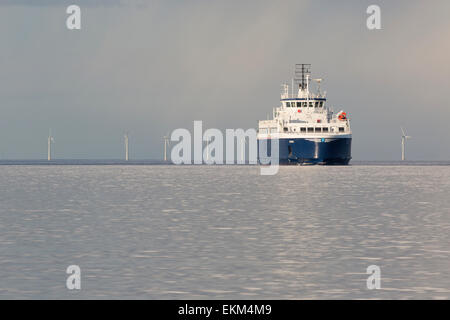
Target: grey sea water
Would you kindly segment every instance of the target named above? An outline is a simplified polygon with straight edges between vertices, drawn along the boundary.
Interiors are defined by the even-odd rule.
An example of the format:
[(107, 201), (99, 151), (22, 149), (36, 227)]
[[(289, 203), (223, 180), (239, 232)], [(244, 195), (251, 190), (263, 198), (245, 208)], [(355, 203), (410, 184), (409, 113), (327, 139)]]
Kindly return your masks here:
[[(282, 167), (276, 176), (260, 176), (258, 166), (68, 165), (43, 166), (22, 164), (0, 166), (0, 298), (65, 299), (141, 298), (146, 299), (297, 299), (328, 298), (332, 299), (381, 298), (450, 298), (450, 165), (357, 165), (342, 167)], [(81, 267), (81, 290), (69, 291), (66, 287), (66, 267), (76, 264)], [(368, 290), (366, 286), (368, 265), (378, 265), (381, 269), (381, 290)]]

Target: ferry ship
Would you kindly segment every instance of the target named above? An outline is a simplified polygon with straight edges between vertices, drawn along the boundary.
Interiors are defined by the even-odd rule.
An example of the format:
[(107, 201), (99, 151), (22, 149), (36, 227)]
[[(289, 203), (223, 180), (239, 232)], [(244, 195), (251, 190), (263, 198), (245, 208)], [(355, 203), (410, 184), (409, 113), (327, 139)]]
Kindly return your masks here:
[[(273, 119), (259, 121), (257, 138), (258, 142), (259, 163), (270, 163), (272, 139), (278, 139), (278, 155), (280, 164), (292, 164), (305, 165), (309, 164), (330, 165), (347, 165), (351, 159), (351, 147), (352, 135), (349, 116), (342, 110), (336, 113), (327, 105), (326, 92), (321, 92), (320, 85), (323, 79), (311, 79), (310, 64), (296, 64), (295, 69), (295, 77), (292, 81), (291, 92), (288, 85), (284, 83), (281, 95), (281, 105), (273, 109)], [(310, 92), (311, 81), (317, 82), (317, 93)]]

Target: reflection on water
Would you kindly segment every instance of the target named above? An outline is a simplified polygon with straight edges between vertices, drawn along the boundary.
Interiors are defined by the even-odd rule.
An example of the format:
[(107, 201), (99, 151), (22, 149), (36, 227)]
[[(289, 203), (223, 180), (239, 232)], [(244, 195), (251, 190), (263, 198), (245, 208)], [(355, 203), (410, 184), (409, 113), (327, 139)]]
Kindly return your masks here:
[[(260, 176), (257, 166), (88, 166), (5, 166), (0, 166), (0, 298), (100, 298), (205, 299), (236, 298), (241, 299), (366, 298), (450, 298), (450, 166), (410, 166), (281, 167), (278, 176)], [(66, 267), (73, 264), (81, 266), (82, 290), (75, 292), (66, 289)], [(381, 268), (381, 290), (366, 289), (366, 268), (373, 263)]]

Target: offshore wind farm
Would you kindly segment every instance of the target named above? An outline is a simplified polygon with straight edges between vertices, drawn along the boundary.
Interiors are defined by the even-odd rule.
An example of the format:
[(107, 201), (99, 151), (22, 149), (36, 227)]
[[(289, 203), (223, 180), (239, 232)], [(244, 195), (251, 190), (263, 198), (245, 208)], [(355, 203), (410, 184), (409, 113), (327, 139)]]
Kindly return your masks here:
[[(122, 164), (137, 165), (155, 165), (172, 164), (170, 157), (171, 148), (174, 144), (170, 142), (170, 133), (166, 133), (162, 138), (161, 154), (161, 158), (149, 159), (138, 157), (136, 159), (130, 158), (129, 150), (130, 146), (129, 132), (127, 130), (123, 137), (123, 144), (124, 152), (122, 160), (120, 157), (107, 159), (70, 159), (58, 157), (53, 147), (55, 143), (55, 139), (50, 128), (47, 140), (47, 161), (39, 159), (0, 159), (0, 165), (10, 165), (14, 164), (21, 165), (41, 165), (45, 164), (56, 165), (118, 165)], [(406, 130), (401, 126), (401, 149), (398, 160), (355, 160), (350, 164), (358, 166), (443, 166), (450, 165), (450, 160), (436, 160), (432, 161), (428, 160), (408, 160), (406, 157), (406, 140), (413, 138), (406, 134)], [(248, 164), (246, 156), (248, 149), (248, 140), (242, 137), (239, 144), (236, 146), (240, 148), (238, 160), (240, 164)], [(210, 153), (209, 146), (212, 140), (211, 137), (205, 136), (204, 152), (205, 151), (204, 165), (211, 164), (209, 157)]]
[[(229, 133), (233, 134), (230, 149), (227, 141), (226, 152), (227, 164), (233, 164), (235, 145), (235, 136), (237, 141), (237, 154), (236, 159), (238, 164), (267, 164), (277, 157), (276, 164), (295, 165), (309, 165), (313, 164), (332, 165), (348, 165), (351, 159), (352, 132), (350, 128), (350, 119), (345, 111), (335, 112), (333, 108), (327, 105), (326, 93), (320, 89), (324, 78), (311, 79), (311, 64), (296, 64), (294, 72), (296, 78), (292, 78), (292, 86), (283, 83), (280, 101), (280, 106), (273, 109), (273, 119), (259, 120), (256, 139), (251, 139), (250, 129), (245, 132), (241, 129), (233, 130), (227, 129), (227, 138)], [(200, 152), (200, 161), (198, 155), (194, 156), (194, 164), (224, 164), (224, 152), (217, 148), (224, 148), (222, 144), (216, 145), (223, 136), (221, 132), (216, 135), (208, 132), (217, 133), (217, 129), (208, 129), (203, 135), (200, 131), (200, 146), (193, 145), (193, 149)], [(173, 163), (180, 164), (191, 164), (191, 138), (188, 131), (188, 136), (182, 137), (184, 146), (175, 152), (176, 156), (187, 153), (187, 158)], [(167, 133), (163, 138), (163, 148), (162, 163), (169, 164), (169, 156), (173, 134)], [(406, 141), (411, 138), (401, 126), (401, 160), (403, 164), (406, 159)], [(52, 164), (52, 146), (55, 141), (50, 128), (47, 140), (47, 161)], [(129, 131), (124, 133), (124, 162), (129, 163)], [(194, 120), (194, 143), (198, 143), (196, 124)], [(312, 81), (317, 84), (317, 92), (313, 94), (311, 86)], [(140, 162), (140, 164), (160, 163), (153, 161)], [(252, 155), (252, 151), (258, 153)], [(265, 160), (272, 158), (269, 162)]]

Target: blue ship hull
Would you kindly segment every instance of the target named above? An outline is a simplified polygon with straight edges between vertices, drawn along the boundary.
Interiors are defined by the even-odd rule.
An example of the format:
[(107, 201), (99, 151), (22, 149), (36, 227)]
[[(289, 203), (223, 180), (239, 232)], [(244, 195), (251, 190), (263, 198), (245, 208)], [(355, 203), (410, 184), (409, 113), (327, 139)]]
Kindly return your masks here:
[[(352, 138), (316, 138), (312, 139), (302, 138), (295, 138), (291, 139), (279, 139), (279, 164), (299, 164), (312, 165), (316, 164), (327, 165), (347, 165), (351, 159), (351, 142)], [(271, 139), (258, 139), (258, 162), (265, 164), (270, 162)]]

